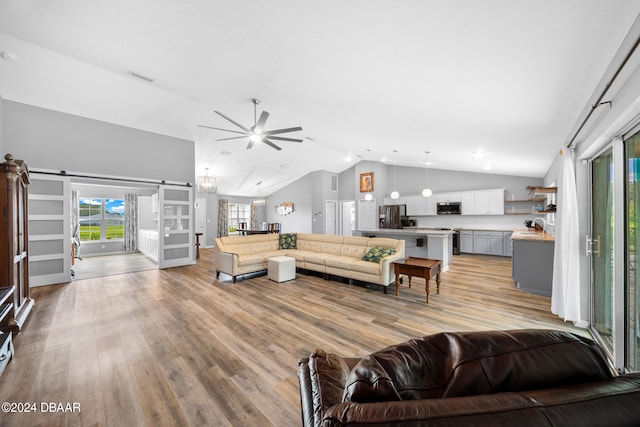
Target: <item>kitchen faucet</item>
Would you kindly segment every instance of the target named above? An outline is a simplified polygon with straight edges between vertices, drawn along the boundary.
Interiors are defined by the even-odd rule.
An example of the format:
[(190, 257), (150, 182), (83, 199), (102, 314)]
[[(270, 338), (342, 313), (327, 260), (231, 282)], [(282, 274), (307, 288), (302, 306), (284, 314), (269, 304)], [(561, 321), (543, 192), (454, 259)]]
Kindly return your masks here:
[(542, 228), (543, 235), (546, 231), (546, 221), (545, 219), (541, 217), (538, 217), (533, 219), (532, 224), (535, 228), (536, 222), (537, 220), (541, 220), (543, 223), (542, 225), (543, 229)]

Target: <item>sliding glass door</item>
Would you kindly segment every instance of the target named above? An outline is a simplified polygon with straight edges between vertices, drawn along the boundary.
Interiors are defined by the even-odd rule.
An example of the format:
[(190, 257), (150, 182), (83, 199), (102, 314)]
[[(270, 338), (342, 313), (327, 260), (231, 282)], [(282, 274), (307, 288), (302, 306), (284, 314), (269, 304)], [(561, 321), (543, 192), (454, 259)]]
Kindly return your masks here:
[(640, 370), (640, 356), (639, 352), (640, 336), (639, 314), (640, 300), (640, 278), (636, 271), (640, 260), (640, 236), (637, 229), (640, 222), (640, 134), (636, 134), (625, 142), (625, 153), (627, 169), (626, 198), (626, 251), (625, 312), (626, 367), (630, 370), (636, 371)]
[(636, 272), (640, 262), (640, 236), (638, 228), (640, 224), (640, 132), (626, 139), (614, 141), (608, 149), (591, 161), (592, 198), (592, 330), (601, 343), (611, 355), (614, 366), (619, 370), (640, 371), (640, 275)]
[(614, 163), (613, 148), (610, 148), (592, 161), (592, 268), (593, 290), (593, 325), (602, 342), (612, 355), (614, 352), (613, 344), (614, 328), (614, 200)]

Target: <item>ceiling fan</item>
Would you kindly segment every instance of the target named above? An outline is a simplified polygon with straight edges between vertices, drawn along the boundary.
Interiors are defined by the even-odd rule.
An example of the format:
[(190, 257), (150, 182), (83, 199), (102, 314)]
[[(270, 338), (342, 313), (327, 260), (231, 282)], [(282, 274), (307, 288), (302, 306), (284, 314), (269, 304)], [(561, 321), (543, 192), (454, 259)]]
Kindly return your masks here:
[(221, 141), (245, 138), (249, 137), (249, 142), (246, 148), (251, 149), (256, 142), (262, 142), (277, 150), (283, 149), (276, 144), (271, 140), (296, 142), (300, 143), (304, 140), (299, 139), (276, 136), (285, 133), (301, 131), (302, 127), (295, 127), (266, 131), (264, 129), (265, 124), (269, 116), (269, 112), (263, 111), (260, 116), (256, 121), (257, 115), (256, 108), (260, 101), (256, 99), (251, 99), (254, 106), (254, 125), (249, 128), (244, 126), (218, 111), (214, 112), (243, 130), (242, 132), (235, 130), (225, 129), (203, 125), (198, 125), (200, 127), (241, 134), (241, 136), (217, 139), (217, 141)]

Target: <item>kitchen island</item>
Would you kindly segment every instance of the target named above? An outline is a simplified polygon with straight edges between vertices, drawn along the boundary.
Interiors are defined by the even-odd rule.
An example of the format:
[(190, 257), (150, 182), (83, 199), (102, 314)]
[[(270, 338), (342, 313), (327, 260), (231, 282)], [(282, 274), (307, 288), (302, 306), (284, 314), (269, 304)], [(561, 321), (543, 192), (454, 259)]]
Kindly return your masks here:
[(447, 271), (451, 262), (453, 253), (453, 243), (452, 238), (453, 230), (447, 230), (412, 227), (403, 229), (381, 229), (353, 230), (352, 235), (357, 236), (371, 237), (372, 236), (405, 240), (405, 256), (433, 259), (442, 261), (442, 271)]
[(513, 247), (513, 257), (512, 266), (513, 278), (517, 288), (536, 295), (551, 296), (552, 290), (554, 247), (555, 237), (550, 234), (532, 230), (514, 230), (512, 235)]

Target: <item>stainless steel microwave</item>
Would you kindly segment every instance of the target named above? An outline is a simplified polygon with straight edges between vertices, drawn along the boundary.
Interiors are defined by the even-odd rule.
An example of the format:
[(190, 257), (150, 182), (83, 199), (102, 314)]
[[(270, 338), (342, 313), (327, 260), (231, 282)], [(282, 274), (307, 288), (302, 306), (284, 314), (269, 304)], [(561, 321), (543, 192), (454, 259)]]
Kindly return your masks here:
[(461, 202), (438, 202), (437, 205), (437, 214), (442, 215), (461, 214)]

